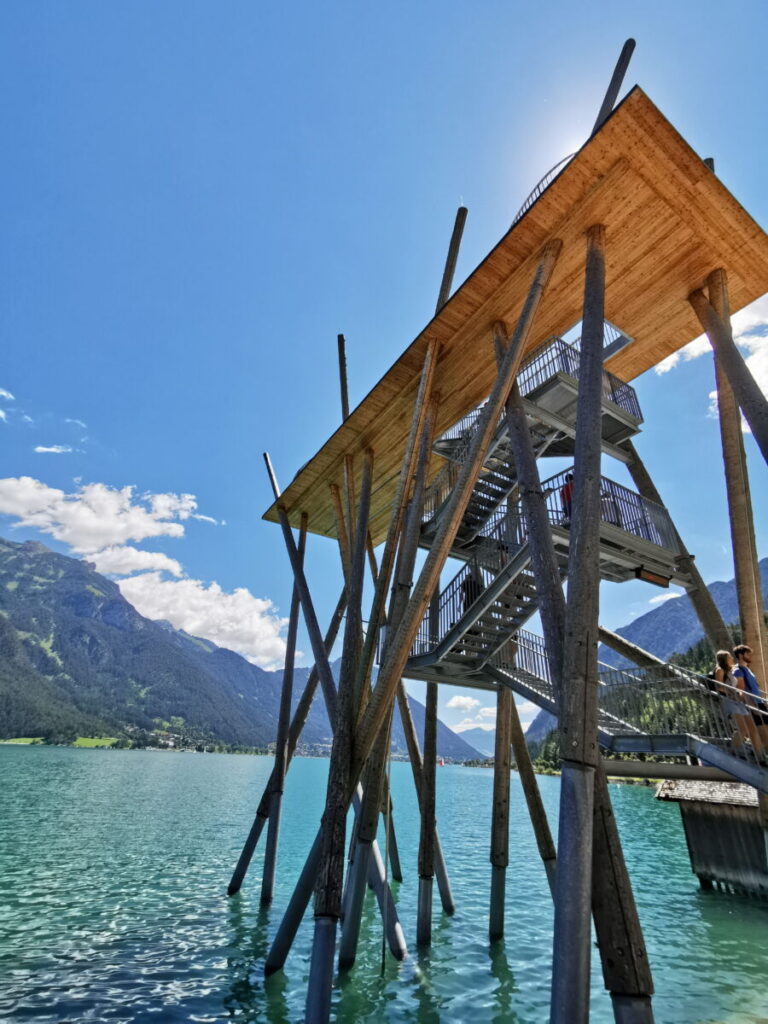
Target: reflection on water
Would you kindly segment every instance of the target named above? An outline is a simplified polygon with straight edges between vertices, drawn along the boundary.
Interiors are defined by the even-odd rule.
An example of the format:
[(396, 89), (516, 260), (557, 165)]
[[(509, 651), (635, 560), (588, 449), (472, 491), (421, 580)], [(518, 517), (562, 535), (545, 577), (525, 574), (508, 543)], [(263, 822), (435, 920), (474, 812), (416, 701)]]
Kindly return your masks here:
[[(264, 758), (64, 749), (0, 747), (0, 977), (0, 1018), (14, 1021), (205, 1022), (232, 1021), (279, 1023), (302, 1020), (312, 932), (311, 911), (301, 927), (286, 970), (265, 980), (262, 964), (320, 817), (328, 762), (296, 759), (288, 779), (275, 901), (270, 909), (259, 908), (260, 849), (242, 894), (228, 901), (224, 890), (272, 762)], [(490, 869), (488, 854), (491, 772), (447, 766), (438, 772), (440, 829), (458, 911), (451, 919), (441, 913), (436, 892), (432, 949), (412, 952), (402, 965), (381, 956), (382, 925), (372, 896), (367, 897), (357, 965), (337, 982), (333, 999), (338, 1022), (485, 1022), (539, 1024), (547, 1018), (552, 919), (551, 900), (516, 780), (512, 792), (513, 816), (505, 941), (490, 945), (487, 938)], [(658, 1024), (766, 1024), (766, 906), (716, 892), (701, 893), (690, 870), (677, 807), (656, 802), (648, 789), (615, 785), (612, 792), (654, 971)], [(394, 764), (395, 817), (406, 880), (393, 888), (406, 936), (415, 936), (418, 815), (408, 765)], [(595, 955), (592, 1020), (602, 1024), (613, 1019)], [(539, 779), (550, 820), (556, 822), (558, 779)]]

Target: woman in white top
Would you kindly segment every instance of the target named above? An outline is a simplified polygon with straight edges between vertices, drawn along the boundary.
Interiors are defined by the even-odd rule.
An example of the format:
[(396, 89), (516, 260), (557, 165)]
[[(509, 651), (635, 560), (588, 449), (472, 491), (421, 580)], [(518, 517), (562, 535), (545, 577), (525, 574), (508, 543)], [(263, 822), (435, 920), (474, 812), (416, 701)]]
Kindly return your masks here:
[(751, 720), (748, 708), (740, 698), (736, 679), (733, 673), (735, 662), (732, 656), (728, 651), (721, 650), (716, 652), (716, 663), (714, 677), (718, 685), (718, 690), (721, 695), (723, 712), (730, 719), (735, 731), (733, 738), (734, 746), (742, 747), (745, 740), (751, 740), (750, 729)]

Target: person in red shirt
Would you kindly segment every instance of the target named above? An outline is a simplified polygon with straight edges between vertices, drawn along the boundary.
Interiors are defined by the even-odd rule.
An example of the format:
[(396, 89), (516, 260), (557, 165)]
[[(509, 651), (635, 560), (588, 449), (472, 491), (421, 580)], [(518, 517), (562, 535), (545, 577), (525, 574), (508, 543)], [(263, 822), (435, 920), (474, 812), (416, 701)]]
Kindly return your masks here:
[(565, 482), (560, 491), (560, 497), (563, 514), (563, 525), (569, 525), (571, 520), (574, 483), (574, 478), (572, 473), (568, 473), (565, 478)]

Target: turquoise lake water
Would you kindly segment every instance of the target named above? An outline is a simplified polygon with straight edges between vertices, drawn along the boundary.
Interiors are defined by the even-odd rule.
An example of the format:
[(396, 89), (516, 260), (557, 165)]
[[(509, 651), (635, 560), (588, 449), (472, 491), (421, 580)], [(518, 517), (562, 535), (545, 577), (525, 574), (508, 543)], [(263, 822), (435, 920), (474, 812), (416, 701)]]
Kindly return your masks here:
[[(42, 1022), (281, 1022), (302, 1020), (313, 921), (308, 912), (285, 971), (264, 982), (262, 962), (321, 814), (328, 761), (296, 758), (288, 776), (276, 895), (272, 908), (261, 912), (258, 904), (262, 849), (258, 850), (241, 895), (228, 900), (224, 891), (272, 762), (259, 757), (0, 746), (0, 1020)], [(487, 938), (489, 868), (488, 851), (492, 772), (449, 765), (438, 770), (438, 816), (458, 912), (451, 919), (436, 913), (432, 950), (398, 964), (389, 958), (381, 974), (381, 923), (369, 893), (358, 964), (335, 991), (334, 1019), (345, 1022), (443, 1022), (541, 1024), (547, 1020), (552, 918), (551, 900), (515, 775), (505, 941), (490, 948)], [(690, 870), (678, 807), (655, 801), (651, 789), (616, 785), (611, 790), (654, 972), (658, 1024), (768, 1024), (768, 906), (718, 892), (702, 893)], [(395, 818), (405, 879), (395, 896), (407, 939), (414, 939), (418, 818), (409, 765), (392, 764)], [(613, 1020), (594, 952), (592, 1021)], [(556, 822), (559, 779), (538, 778), (551, 822)]]

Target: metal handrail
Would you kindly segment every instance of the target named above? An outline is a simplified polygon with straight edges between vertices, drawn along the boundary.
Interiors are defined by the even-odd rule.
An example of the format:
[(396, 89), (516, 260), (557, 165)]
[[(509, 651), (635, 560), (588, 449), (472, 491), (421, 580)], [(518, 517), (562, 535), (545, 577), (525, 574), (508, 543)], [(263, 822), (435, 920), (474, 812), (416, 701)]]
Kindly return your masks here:
[(542, 177), (528, 196), (518, 211), (512, 223), (512, 227), (516, 224), (552, 182), (559, 172), (576, 154), (572, 153), (559, 161)]
[[(601, 521), (679, 555), (680, 553), (679, 540), (666, 508), (647, 499), (635, 492), (605, 477), (601, 477)], [(542, 488), (545, 493), (550, 524), (558, 526), (570, 526), (570, 511), (564, 490), (567, 476), (575, 473), (572, 467), (542, 482)]]

